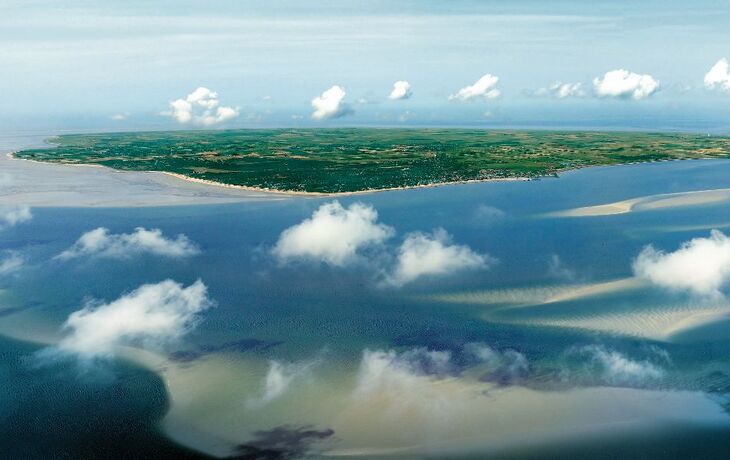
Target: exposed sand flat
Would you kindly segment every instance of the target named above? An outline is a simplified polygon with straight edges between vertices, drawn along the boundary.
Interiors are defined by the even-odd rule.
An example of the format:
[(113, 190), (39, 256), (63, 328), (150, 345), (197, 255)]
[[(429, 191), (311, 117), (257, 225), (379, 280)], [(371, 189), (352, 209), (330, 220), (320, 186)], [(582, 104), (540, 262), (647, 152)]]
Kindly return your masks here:
[(491, 321), (538, 326), (570, 328), (651, 339), (669, 341), (674, 334), (722, 319), (730, 315), (730, 306), (726, 305), (701, 306), (689, 304), (660, 306), (651, 309), (634, 312), (609, 312), (598, 314), (580, 314), (562, 318), (548, 318), (517, 320), (505, 320), (493, 315), (487, 317)]
[(566, 295), (570, 292), (582, 288), (582, 285), (557, 285), (553, 286), (547, 286), (524, 288), (504, 289), (500, 289), (454, 293), (437, 294), (428, 297), (429, 300), (448, 303), (483, 305), (524, 305), (541, 304), (546, 302), (550, 299), (562, 295)]
[(600, 205), (576, 208), (547, 214), (552, 217), (582, 217), (605, 216), (634, 212), (703, 205), (730, 201), (730, 189), (717, 189), (715, 190), (708, 190), (654, 195)]
[(428, 298), (439, 302), (483, 305), (507, 305), (515, 307), (523, 307), (568, 301), (595, 296), (636, 289), (646, 286), (644, 281), (634, 277), (596, 283), (548, 286), (508, 289), (502, 289), (456, 293), (438, 294)]
[(700, 392), (675, 392), (620, 388), (593, 387), (562, 391), (541, 391), (518, 386), (500, 387), (465, 375), (440, 379), (391, 368), (372, 376), (365, 391), (358, 391), (357, 366), (349, 368), (317, 368), (311, 379), (300, 380), (280, 397), (259, 409), (246, 404), (247, 398), (259, 395), (267, 366), (264, 360), (213, 354), (191, 362), (175, 362), (157, 353), (130, 347), (117, 349), (121, 357), (158, 373), (164, 381), (170, 400), (170, 408), (162, 423), (163, 430), (175, 441), (215, 456), (229, 456), (235, 446), (248, 441), (254, 431), (280, 426), (311, 426), (317, 429), (333, 428), (336, 437), (321, 446), (325, 456), (352, 456), (441, 453), (446, 456), (471, 449), (481, 452), (494, 452), (528, 444), (576, 440), (588, 434), (637, 432), (674, 422), (703, 423), (728, 423), (728, 418), (721, 406)]
[(634, 199), (601, 205), (577, 208), (569, 210), (552, 213), (548, 215), (555, 217), (581, 217), (604, 216), (620, 214), (631, 212), (634, 206), (638, 203), (640, 199)]
[(0, 205), (17, 204), (46, 207), (105, 207), (160, 206), (226, 203), (265, 199), (286, 199), (288, 195), (221, 187), (185, 180), (161, 172), (124, 172), (97, 166), (54, 164), (12, 159), (3, 153), (0, 158)]
[(725, 422), (728, 418), (719, 405), (700, 393), (593, 387), (559, 392), (546, 392), (520, 387), (499, 387), (467, 377), (436, 379), (426, 376), (408, 375), (397, 372), (364, 394), (354, 392), (357, 382), (353, 375), (343, 375), (341, 370), (318, 369), (310, 380), (300, 381), (279, 398), (260, 409), (246, 405), (247, 398), (259, 394), (265, 369), (264, 362), (213, 355), (188, 363), (172, 362), (156, 354), (129, 348), (124, 356), (155, 371), (162, 376), (169, 394), (171, 406), (161, 426), (172, 439), (212, 455), (228, 456), (234, 446), (246, 442), (253, 431), (284, 425), (334, 429), (336, 439), (321, 446), (325, 456), (359, 456), (397, 454), (421, 454), (438, 451), (448, 454), (471, 448), (490, 451), (532, 443), (574, 439), (589, 433), (624, 432), (645, 429), (666, 422), (679, 420)]
[(641, 288), (646, 286), (646, 282), (636, 277), (632, 277), (611, 281), (584, 285), (571, 290), (560, 293), (547, 299), (544, 304), (554, 303), (574, 300), (582, 298), (597, 296), (612, 293), (632, 290)]
[[(377, 399), (353, 403), (342, 411), (340, 423), (335, 424), (335, 431), (345, 442), (325, 454), (332, 456), (362, 456), (391, 453), (420, 455), (437, 452), (447, 457), (470, 450), (483, 454), (517, 446), (535, 445), (552, 440), (577, 440), (589, 433), (628, 432), (659, 426), (675, 417), (708, 417), (720, 422), (724, 416), (698, 393), (646, 391), (642, 390), (597, 387), (558, 392), (542, 392), (520, 387), (496, 388), (481, 383), (453, 379), (443, 382), (422, 382), (408, 390), (410, 395), (386, 394)], [(404, 396), (405, 410), (393, 410), (399, 396)], [(693, 403), (699, 404), (704, 415), (690, 414)], [(687, 415), (678, 414), (686, 409)], [(483, 393), (486, 385), (488, 394)]]

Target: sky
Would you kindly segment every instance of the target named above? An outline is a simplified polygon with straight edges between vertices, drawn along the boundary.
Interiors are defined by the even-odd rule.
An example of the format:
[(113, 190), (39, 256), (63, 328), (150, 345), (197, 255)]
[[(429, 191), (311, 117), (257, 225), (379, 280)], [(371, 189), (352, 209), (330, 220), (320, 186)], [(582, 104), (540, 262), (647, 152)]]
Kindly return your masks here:
[[(541, 127), (722, 131), (730, 124), (730, 87), (704, 85), (705, 74), (723, 57), (730, 57), (730, 9), (724, 1), (532, 1), (528, 0), (380, 1), (167, 1), (65, 0), (62, 7), (52, 0), (4, 0), (0, 9), (0, 85), (5, 91), (0, 107), (0, 130), (111, 130), (315, 126), (416, 126)], [(396, 82), (407, 82), (407, 91), (401, 83), (400, 97), (390, 97)], [(626, 70), (605, 82), (607, 72)]]

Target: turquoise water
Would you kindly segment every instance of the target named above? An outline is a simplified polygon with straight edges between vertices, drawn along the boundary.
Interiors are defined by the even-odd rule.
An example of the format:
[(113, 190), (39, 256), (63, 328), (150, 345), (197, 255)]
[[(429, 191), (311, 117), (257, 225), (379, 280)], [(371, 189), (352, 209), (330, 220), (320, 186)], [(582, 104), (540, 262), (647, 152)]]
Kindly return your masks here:
[[(358, 201), (375, 207), (379, 221), (393, 227), (397, 234), (359, 263), (344, 267), (308, 262), (281, 265), (270, 253), (283, 230), (304, 220), (329, 199), (300, 198), (218, 205), (135, 208), (33, 208), (33, 221), (0, 231), (0, 248), (20, 251), (26, 262), (19, 272), (0, 278), (4, 309), (0, 310), (0, 332), (18, 340), (1, 340), (0, 451), (4, 457), (90, 457), (89, 444), (99, 453), (126, 449), (130, 456), (235, 455), (358, 455), (370, 457), (569, 458), (726, 458), (730, 450), (730, 369), (725, 299), (707, 302), (647, 285), (611, 288), (586, 296), (581, 289), (633, 277), (631, 262), (647, 243), (671, 251), (690, 238), (708, 236), (712, 228), (730, 225), (730, 200), (693, 203), (614, 215), (565, 218), (550, 213), (655, 195), (729, 187), (730, 162), (710, 160), (588, 169), (538, 181), (471, 184), (337, 198), (345, 206)], [(44, 362), (36, 352), (62, 338), (61, 324), (91, 298), (108, 303), (143, 284), (169, 279), (188, 285), (201, 278), (217, 306), (202, 312), (200, 324), (182, 338), (153, 351), (154, 357), (124, 357), (90, 365), (67, 360)], [(457, 242), (497, 260), (489, 268), (420, 279), (399, 288), (380, 284), (381, 271), (408, 231), (430, 231), (441, 226)], [(84, 257), (65, 261), (52, 258), (72, 245), (82, 233), (102, 226), (114, 233), (129, 233), (136, 227), (160, 228), (168, 237), (183, 233), (200, 247), (200, 254), (175, 260), (146, 253), (123, 259)], [(367, 362), (364, 350), (396, 354), (449, 352), (448, 368), (435, 371), (421, 354), (404, 369), (391, 364), (375, 389), (363, 390)], [(261, 396), (271, 360), (287, 365), (293, 376), (285, 391), (269, 402), (250, 403)], [(468, 351), (475, 342), (497, 353), (499, 364), (476, 363)], [(694, 313), (710, 309), (712, 322), (694, 324)], [(623, 369), (610, 374), (602, 357)]]

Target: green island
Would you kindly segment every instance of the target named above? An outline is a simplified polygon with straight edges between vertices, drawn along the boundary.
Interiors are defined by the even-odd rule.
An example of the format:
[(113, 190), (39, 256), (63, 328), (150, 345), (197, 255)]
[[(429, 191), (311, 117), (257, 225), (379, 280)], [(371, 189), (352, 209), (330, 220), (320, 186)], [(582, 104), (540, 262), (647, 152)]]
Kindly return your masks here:
[(24, 150), (14, 154), (18, 158), (58, 163), (101, 165), (121, 170), (140, 171), (162, 171), (221, 184), (284, 191), (329, 193), (352, 192), (478, 180), (540, 177), (582, 167), (679, 159), (730, 157), (730, 138), (681, 133), (506, 131), (466, 129), (405, 129), (341, 128), (337, 129), (291, 129), (151, 132), (65, 135), (49, 139), (54, 148)]

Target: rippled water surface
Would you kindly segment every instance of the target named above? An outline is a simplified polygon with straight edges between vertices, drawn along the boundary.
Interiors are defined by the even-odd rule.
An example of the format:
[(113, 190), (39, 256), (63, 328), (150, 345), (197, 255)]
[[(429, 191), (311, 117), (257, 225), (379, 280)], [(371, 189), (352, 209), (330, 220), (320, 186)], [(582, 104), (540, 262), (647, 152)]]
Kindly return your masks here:
[[(362, 250), (360, 259), (342, 266), (303, 260), (284, 263), (271, 253), (282, 231), (301, 222), (331, 198), (254, 199), (245, 202), (163, 207), (32, 207), (33, 220), (0, 231), (0, 249), (22, 255), (23, 267), (0, 277), (0, 435), (0, 451), (5, 456), (28, 452), (37, 457), (87, 457), (90, 450), (169, 456), (199, 455), (283, 458), (306, 455), (385, 457), (550, 458), (726, 458), (730, 450), (730, 380), (728, 304), (723, 296), (709, 299), (661, 288), (634, 277), (631, 263), (646, 244), (672, 252), (683, 242), (730, 226), (730, 201), (715, 193), (708, 199), (688, 198), (681, 193), (730, 188), (730, 162), (710, 160), (588, 169), (538, 181), (471, 184), (337, 198), (344, 207), (358, 201), (377, 209), (378, 221), (395, 229), (384, 244)], [(108, 303), (144, 284), (170, 279), (187, 286), (200, 278), (214, 303), (188, 333), (165, 345), (133, 343), (106, 359), (50, 359), (43, 353), (69, 333), (61, 328), (68, 316), (90, 302)], [(427, 232), (443, 227), (453, 242), (489, 257), (488, 267), (419, 278), (400, 287), (384, 282), (408, 232)], [(82, 233), (100, 227), (126, 234), (138, 227), (159, 228), (167, 237), (183, 234), (200, 248), (200, 253), (179, 259), (141, 253), (119, 258), (90, 257), (53, 258), (74, 244)], [(644, 204), (616, 213), (585, 215), (565, 211), (638, 199)], [(134, 194), (134, 184), (119, 193)]]

